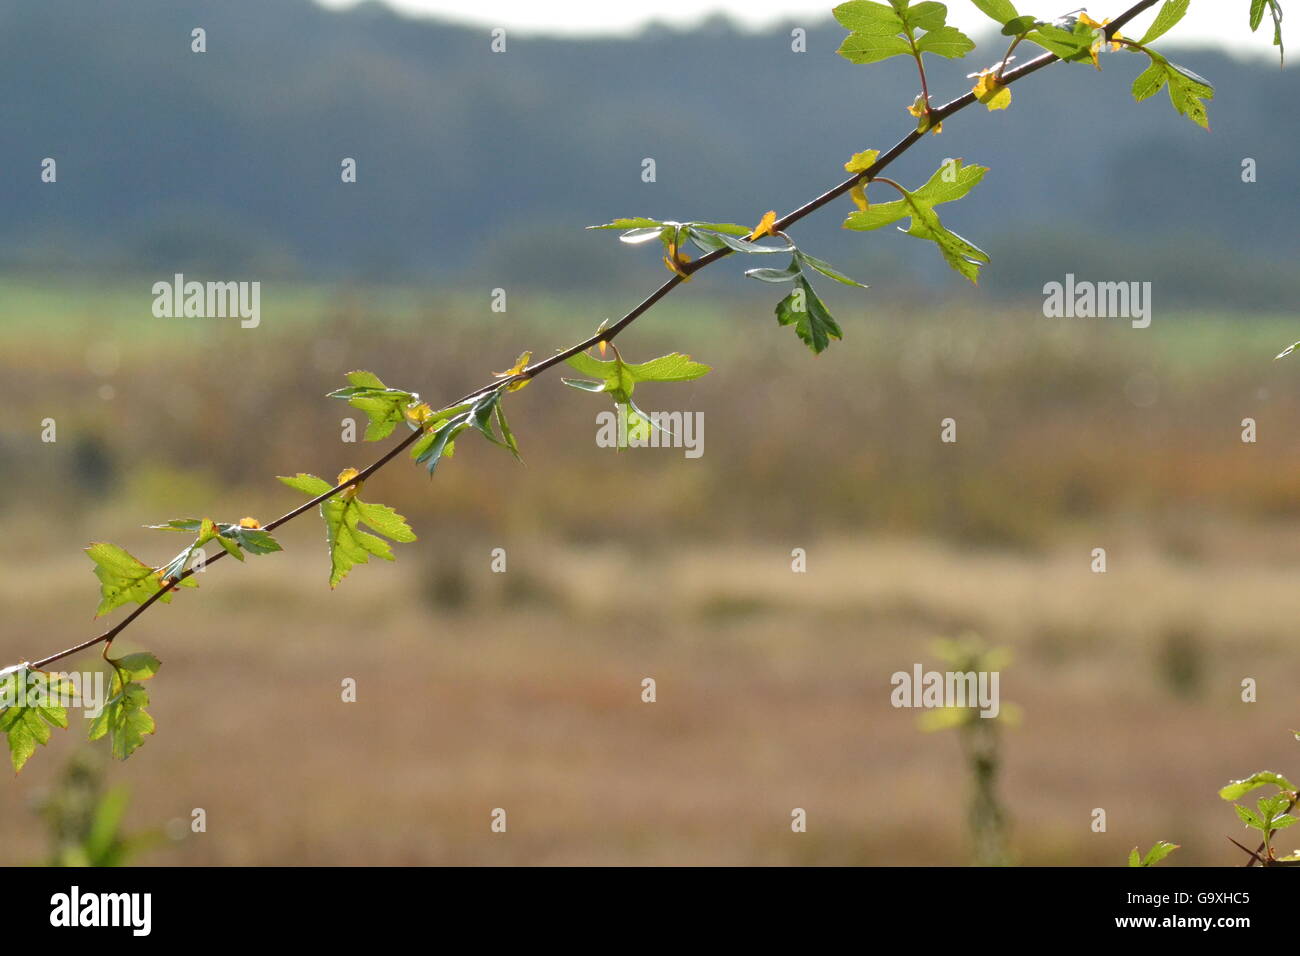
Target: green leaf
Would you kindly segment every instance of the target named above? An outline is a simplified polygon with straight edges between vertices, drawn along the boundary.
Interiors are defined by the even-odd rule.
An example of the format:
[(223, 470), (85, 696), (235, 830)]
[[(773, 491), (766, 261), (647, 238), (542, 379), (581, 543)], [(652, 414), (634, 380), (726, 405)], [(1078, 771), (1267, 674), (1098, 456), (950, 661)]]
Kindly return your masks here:
[(161, 666), (159, 659), (150, 652), (140, 652), (133, 654), (125, 655), (121, 658), (110, 659), (116, 670), (125, 675), (128, 681), (141, 681), (150, 679), (156, 675)]
[(924, 0), (924, 2), (902, 5), (900, 15), (904, 21), (905, 27), (915, 30), (937, 31), (945, 26), (947, 9), (945, 5), (934, 0)]
[(851, 33), (845, 39), (837, 51), (839, 55), (856, 64), (867, 64), (881, 61), (897, 55), (911, 55), (912, 49), (908, 42), (900, 37), (861, 33)]
[(1063, 60), (1071, 62), (1091, 59), (1090, 51), (1095, 39), (1094, 29), (1077, 20), (1069, 30), (1050, 24), (1041, 24), (1033, 31), (1027, 34), (1026, 39), (1052, 52)]
[(917, 49), (924, 53), (930, 53), (949, 58), (961, 58), (976, 47), (975, 43), (968, 37), (954, 27), (942, 26), (923, 35), (917, 42)]
[(196, 539), (184, 550), (159, 570), (159, 577), (163, 583), (170, 581), (179, 581), (189, 568), (191, 562), (207, 543), (218, 537), (216, 525), (209, 519), (205, 518), (201, 520)]
[(417, 393), (399, 389), (389, 388), (373, 373), (366, 371), (352, 371), (345, 375), (351, 386), (328, 393), (327, 397), (343, 399), (366, 414), (369, 421), (364, 437), (365, 441), (377, 441), (389, 436), (398, 424), (406, 420), (405, 412), (408, 407), (417, 402), (419, 397)]
[(117, 759), (125, 760), (144, 744), (144, 737), (155, 733), (156, 728), (155, 721), (145, 708), (149, 705), (149, 693), (140, 683), (130, 680), (124, 683), (119, 674), (115, 672), (112, 679), (112, 692), (101, 713), (91, 721), (88, 732), (88, 740), (95, 741), (109, 734), (111, 754)]
[(835, 7), (832, 12), (836, 20), (845, 28), (855, 33), (882, 36), (893, 36), (902, 32), (904, 26), (903, 21), (893, 9), (887, 5), (867, 0), (851, 0)]
[(587, 229), (598, 230), (614, 229), (623, 230), (637, 229), (664, 226), (662, 221), (641, 217), (615, 219), (609, 223), (586, 227)]
[(500, 399), (500, 390), (493, 390), (468, 403), (437, 413), (431, 424), (426, 427), (426, 434), (411, 448), (411, 456), (418, 463), (424, 464), (431, 476), (443, 457), (449, 457), (453, 454), (455, 437), (468, 428), (473, 427), (481, 431), (489, 440), (509, 448), (507, 443), (497, 438), (490, 427), (490, 419)]
[(792, 292), (777, 304), (775, 311), (780, 326), (793, 325), (797, 335), (815, 354), (820, 354), (828, 347), (830, 339), (842, 339), (842, 331), (804, 276), (800, 274)]
[(1230, 801), (1239, 799), (1247, 793), (1261, 786), (1272, 785), (1276, 786), (1283, 790), (1294, 791), (1295, 787), (1289, 780), (1281, 775), (1270, 771), (1262, 771), (1240, 780), (1234, 781), (1220, 790), (1219, 795), (1222, 799)]
[(1191, 0), (1166, 0), (1148, 30), (1138, 42), (1142, 47), (1157, 39), (1178, 23), (1186, 13)]
[(636, 385), (641, 382), (669, 382), (693, 380), (707, 374), (712, 368), (692, 360), (688, 355), (673, 353), (639, 364), (623, 362), (619, 357), (606, 361), (596, 359), (584, 351), (567, 359), (569, 365), (585, 375), (591, 376), (600, 381), (582, 383), (577, 380), (563, 379), (569, 386), (591, 391), (607, 391), (613, 395), (616, 403), (627, 404)]
[(747, 270), (745, 276), (766, 282), (775, 283), (782, 283), (792, 281), (802, 273), (799, 257), (793, 255), (790, 263), (785, 269), (767, 268), (759, 268)]
[(975, 6), (982, 12), (1000, 24), (1004, 24), (1018, 17), (1018, 12), (1009, 0), (972, 0)]
[(93, 741), (109, 734), (111, 754), (118, 759), (125, 760), (144, 743), (144, 737), (155, 733), (155, 722), (146, 709), (149, 703), (149, 694), (140, 683), (155, 677), (161, 665), (157, 657), (146, 651), (108, 660), (113, 667), (109, 698), (100, 714), (91, 721), (87, 738)]
[(1015, 37), (1027, 34), (1039, 25), (1039, 21), (1034, 16), (1018, 16), (1005, 22), (1000, 33), (1005, 36)]
[(870, 287), (865, 284), (861, 283), (839, 272), (827, 263), (801, 251), (796, 251), (796, 257), (798, 261), (825, 276), (843, 284), (865, 289)]
[(1139, 102), (1148, 98), (1158, 92), (1166, 84), (1166, 72), (1164, 66), (1153, 59), (1148, 66), (1134, 81), (1132, 88), (1132, 94), (1135, 100)]
[(332, 490), (335, 486), (313, 475), (301, 473), (294, 477), (279, 476), (278, 480), (285, 484), (302, 492), (312, 498), (318, 497)]
[(1283, 12), (1279, 0), (1252, 0), (1250, 11), (1250, 27), (1253, 32), (1257, 30), (1262, 21), (1266, 5), (1274, 22), (1274, 35), (1273, 44), (1279, 47), (1280, 58), (1284, 63), (1284, 49), (1281, 30)]
[(1215, 92), (1212, 86), (1200, 76), (1175, 64), (1169, 63), (1167, 73), (1170, 99), (1175, 109), (1203, 128), (1209, 129), (1208, 117), (1205, 105), (1202, 100), (1213, 99)]
[[(326, 525), (328, 548), (331, 560), (330, 587), (335, 588), (355, 565), (368, 563), (370, 556), (395, 560), (389, 543), (360, 529), (362, 523), (395, 541), (412, 542), (417, 538), (403, 517), (387, 506), (363, 502), (358, 498), (359, 488), (355, 486), (321, 503), (320, 511)], [(311, 475), (300, 474), (292, 478), (280, 477), (281, 481), (314, 497), (324, 492), (314, 490), (324, 481)], [(333, 487), (325, 483), (325, 491)]]
[(733, 223), (718, 223), (705, 222), (701, 223), (690, 223), (689, 225), (696, 228), (743, 238), (749, 235), (751, 231), (748, 227)]
[[(688, 237), (703, 249), (713, 251), (718, 248), (726, 247), (738, 252), (749, 254), (766, 254), (790, 251), (793, 247), (788, 243), (782, 246), (767, 246), (737, 238), (733, 235), (719, 232), (701, 232), (704, 226), (700, 224), (692, 224), (687, 230)], [(748, 236), (748, 229), (743, 233)]]
[(943, 226), (933, 207), (963, 197), (983, 179), (987, 167), (963, 165), (960, 159), (946, 161), (926, 184), (915, 191), (903, 190), (903, 198), (896, 201), (872, 204), (867, 210), (850, 213), (843, 224), (846, 229), (875, 230), (910, 215), (911, 222), (906, 234), (934, 241), (951, 267), (972, 282), (977, 282), (979, 266), (989, 261), (989, 256), (972, 243)]
[[(87, 554), (95, 564), (94, 571), (101, 584), (101, 601), (95, 616), (101, 616), (130, 601), (141, 605), (156, 592), (162, 589), (161, 570), (147, 566), (119, 546), (103, 542), (95, 542), (85, 549)], [(175, 590), (170, 590), (157, 600), (169, 604), (175, 594)], [(181, 582), (180, 587), (198, 587), (197, 582), (191, 577)]]
[(1239, 804), (1234, 804), (1234, 808), (1238, 816), (1247, 826), (1264, 831), (1266, 827), (1265, 821), (1253, 811)]
[(1159, 841), (1139, 860), (1137, 847), (1133, 848), (1129, 856), (1129, 867), (1150, 867), (1164, 859), (1180, 847), (1166, 841)]
[(75, 688), (65, 678), (34, 669), (24, 663), (0, 671), (0, 729), (6, 736), (14, 772), (19, 772), (38, 747), (47, 744), (51, 736), (51, 728), (67, 729), (68, 723), (66, 708), (59, 704), (75, 694)]

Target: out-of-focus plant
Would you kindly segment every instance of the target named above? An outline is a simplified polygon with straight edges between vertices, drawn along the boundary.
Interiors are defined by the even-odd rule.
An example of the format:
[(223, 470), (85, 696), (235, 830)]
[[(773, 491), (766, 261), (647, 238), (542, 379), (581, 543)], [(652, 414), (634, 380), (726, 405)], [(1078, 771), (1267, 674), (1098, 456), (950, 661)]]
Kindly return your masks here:
[(35, 799), (35, 809), (46, 824), (50, 841), (50, 851), (45, 863), (50, 866), (81, 866), (110, 867), (124, 865), (140, 854), (165, 842), (165, 835), (153, 830), (129, 834), (123, 831), (122, 822), (129, 803), (129, 792), (125, 786), (105, 787), (103, 761), (83, 751), (72, 758), (48, 792)]
[[(1002, 866), (1011, 862), (1007, 844), (1008, 814), (998, 794), (1002, 727), (1017, 725), (1021, 718), (1019, 706), (999, 699), (996, 716), (981, 716), (980, 702), (968, 700), (964, 706), (952, 705), (926, 711), (917, 721), (924, 732), (953, 730), (957, 733), (969, 782), (967, 816), (974, 863), (983, 866)], [(950, 672), (961, 675), (999, 674), (1011, 662), (1011, 651), (1004, 647), (989, 647), (978, 635), (968, 634), (956, 639), (939, 639), (932, 650)]]

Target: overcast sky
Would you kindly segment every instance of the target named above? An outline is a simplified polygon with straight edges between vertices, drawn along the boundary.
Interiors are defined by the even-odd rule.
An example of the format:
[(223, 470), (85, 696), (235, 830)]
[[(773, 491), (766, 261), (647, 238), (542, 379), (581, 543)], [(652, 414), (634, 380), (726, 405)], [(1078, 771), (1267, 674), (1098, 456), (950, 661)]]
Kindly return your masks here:
[[(696, 23), (702, 18), (721, 11), (744, 24), (757, 27), (788, 19), (805, 20), (810, 24), (826, 17), (835, 0), (557, 0), (385, 0), (392, 6), (407, 13), (426, 14), (463, 23), (549, 33), (586, 34), (630, 31), (653, 19), (684, 26)], [(1272, 44), (1272, 25), (1268, 15), (1256, 35), (1248, 30), (1248, 0), (1194, 0), (1186, 17), (1170, 35), (1181, 43), (1224, 46), (1236, 52), (1277, 56)], [(994, 25), (967, 0), (950, 0), (948, 22), (968, 32), (981, 31)], [(1021, 4), (1043, 18), (1071, 12), (1078, 0), (1054, 0), (1062, 8), (1056, 11), (1051, 0), (1038, 0), (1033, 4)], [(1090, 5), (1089, 12), (1098, 20), (1127, 8), (1127, 0), (1111, 0)], [(1154, 8), (1136, 21), (1137, 28), (1126, 30), (1126, 34), (1139, 36), (1158, 8)], [(357, 0), (317, 0), (328, 7), (352, 6)], [(1284, 39), (1289, 40), (1291, 31), (1284, 27)]]

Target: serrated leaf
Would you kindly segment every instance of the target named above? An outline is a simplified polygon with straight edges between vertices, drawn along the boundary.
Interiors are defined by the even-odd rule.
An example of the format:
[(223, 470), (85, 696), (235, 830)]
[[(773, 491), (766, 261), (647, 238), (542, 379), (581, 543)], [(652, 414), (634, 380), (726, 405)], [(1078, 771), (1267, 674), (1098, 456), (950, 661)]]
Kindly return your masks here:
[(904, 26), (903, 21), (890, 6), (868, 0), (851, 0), (833, 8), (832, 13), (836, 20), (844, 27), (852, 32), (870, 35), (892, 36), (902, 32)]
[(902, 199), (890, 202), (872, 204), (867, 210), (851, 213), (844, 222), (844, 227), (857, 230), (875, 230), (910, 215), (911, 223), (905, 234), (935, 242), (944, 258), (952, 268), (972, 282), (977, 282), (979, 266), (989, 261), (989, 256), (972, 243), (945, 227), (934, 210), (935, 206), (961, 198), (980, 182), (987, 171), (987, 167), (964, 165), (958, 158), (944, 163), (925, 185), (914, 191), (902, 190)]
[(1135, 100), (1139, 102), (1148, 98), (1158, 92), (1166, 84), (1166, 73), (1162, 64), (1152, 60), (1148, 66), (1134, 81), (1132, 88), (1132, 94)]
[(1136, 847), (1130, 855), (1130, 866), (1150, 867), (1164, 859), (1180, 847), (1166, 841), (1157, 841), (1139, 862), (1134, 862), (1137, 852)]
[(843, 284), (859, 288), (866, 289), (867, 285), (851, 278), (838, 271), (828, 263), (801, 251), (797, 251), (795, 255), (797, 261), (825, 276)]
[(837, 51), (839, 55), (856, 64), (868, 64), (878, 62), (899, 55), (911, 55), (912, 49), (909, 43), (900, 37), (862, 33), (851, 33), (845, 39)]
[(777, 304), (775, 312), (779, 325), (793, 326), (798, 337), (817, 355), (828, 347), (830, 339), (842, 339), (842, 331), (804, 276), (800, 275), (796, 281), (794, 290)]
[(350, 386), (328, 393), (327, 397), (345, 400), (354, 407), (364, 412), (369, 420), (364, 436), (365, 441), (378, 441), (389, 436), (396, 427), (405, 420), (407, 407), (419, 401), (415, 392), (387, 387), (373, 372), (357, 370), (345, 374)]
[(1142, 46), (1147, 45), (1157, 39), (1178, 23), (1186, 15), (1190, 0), (1166, 0), (1156, 17), (1147, 31), (1138, 42)]
[(141, 684), (133, 681), (123, 684), (115, 673), (113, 677), (113, 691), (100, 714), (91, 721), (88, 731), (88, 740), (95, 741), (109, 734), (111, 755), (120, 760), (125, 760), (144, 744), (144, 738), (155, 733), (156, 727), (155, 721), (146, 709), (149, 704), (149, 694)]
[[(417, 538), (403, 517), (387, 506), (363, 502), (358, 498), (359, 487), (355, 485), (346, 491), (321, 503), (320, 511), (326, 526), (327, 545), (331, 560), (330, 587), (335, 588), (355, 565), (367, 563), (372, 555), (390, 561), (395, 559), (389, 543), (360, 529), (362, 524), (398, 542), (413, 542)], [(280, 477), (282, 481), (313, 498), (324, 492), (315, 490), (323, 484), (325, 492), (334, 487), (315, 476), (300, 474), (293, 478)]]
[(1010, 0), (972, 0), (975, 6), (982, 12), (1000, 24), (1004, 24), (1020, 16)]
[[(124, 604), (131, 602), (142, 604), (163, 587), (159, 569), (148, 566), (117, 545), (104, 542), (95, 542), (85, 549), (87, 554), (95, 564), (94, 572), (100, 581), (101, 602), (95, 616), (101, 616)], [(176, 591), (170, 590), (157, 600), (169, 604)], [(192, 577), (181, 582), (180, 586), (197, 587), (197, 583)]]
[(60, 704), (74, 694), (75, 688), (64, 678), (20, 664), (0, 672), (0, 729), (6, 736), (14, 773), (20, 772), (37, 748), (49, 743), (52, 728), (66, 729), (68, 725), (66, 709)]
[(1239, 804), (1234, 804), (1234, 809), (1241, 820), (1248, 826), (1263, 831), (1265, 827), (1264, 821), (1252, 810)]
[(962, 58), (977, 46), (971, 39), (951, 25), (930, 30), (917, 40), (917, 50), (923, 53), (929, 53), (948, 58)]

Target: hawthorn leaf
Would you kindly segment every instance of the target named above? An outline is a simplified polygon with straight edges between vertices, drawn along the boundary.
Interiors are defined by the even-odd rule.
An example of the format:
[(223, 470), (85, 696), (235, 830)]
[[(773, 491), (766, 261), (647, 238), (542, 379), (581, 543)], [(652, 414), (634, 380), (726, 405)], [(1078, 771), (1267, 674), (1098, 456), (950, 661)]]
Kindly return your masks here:
[(1284, 49), (1281, 29), (1283, 13), (1279, 0), (1252, 0), (1250, 11), (1250, 29), (1254, 33), (1261, 24), (1266, 5), (1274, 23), (1274, 35), (1273, 44), (1279, 47), (1280, 60), (1284, 63)]
[(1139, 847), (1134, 847), (1130, 853), (1128, 863), (1129, 867), (1151, 867), (1181, 847), (1163, 840), (1155, 843), (1145, 855), (1139, 858)]
[(795, 257), (799, 263), (812, 269), (827, 277), (843, 284), (865, 289), (870, 286), (859, 282), (839, 272), (826, 262), (801, 251), (796, 251)]
[(842, 339), (842, 331), (802, 273), (796, 280), (795, 289), (777, 304), (775, 311), (779, 324), (783, 326), (793, 325), (798, 337), (817, 355), (828, 347), (830, 339)]
[(858, 64), (868, 64), (878, 62), (899, 55), (910, 55), (913, 50), (906, 40), (897, 36), (862, 33), (855, 32), (848, 35), (837, 50), (838, 54), (851, 62)]
[(845, 28), (855, 33), (882, 36), (893, 36), (903, 32), (904, 22), (891, 6), (869, 0), (851, 0), (833, 8), (832, 13), (836, 20)]
[(417, 393), (387, 387), (374, 373), (362, 370), (345, 373), (350, 386), (328, 393), (327, 397), (342, 399), (365, 413), (368, 419), (368, 425), (364, 435), (365, 441), (378, 441), (389, 436), (396, 427), (405, 420), (407, 407), (417, 402), (419, 397)]
[(973, 282), (978, 282), (978, 268), (989, 261), (988, 255), (972, 243), (945, 227), (934, 209), (937, 205), (961, 198), (980, 182), (988, 167), (965, 165), (959, 158), (945, 162), (926, 184), (914, 191), (903, 189), (901, 199), (885, 203), (872, 204), (867, 210), (850, 213), (843, 224), (845, 228), (857, 230), (873, 230), (893, 223), (907, 215), (912, 221), (905, 234), (935, 242), (947, 263), (957, 272)]
[[(331, 560), (330, 587), (334, 589), (356, 564), (368, 563), (370, 555), (387, 560), (395, 560), (390, 543), (360, 529), (363, 524), (397, 542), (412, 542), (417, 538), (403, 517), (387, 506), (364, 502), (359, 499), (360, 484), (356, 484), (320, 504), (320, 511), (326, 526), (328, 548)], [(319, 477), (301, 473), (292, 477), (281, 476), (279, 480), (313, 498), (334, 488)], [(355, 476), (355, 472), (350, 469), (340, 474), (338, 484)]]
[(1219, 796), (1224, 800), (1233, 801), (1238, 799), (1258, 787), (1272, 785), (1284, 790), (1295, 791), (1295, 787), (1288, 779), (1279, 774), (1269, 771), (1260, 771), (1247, 778), (1235, 781), (1222, 788), (1219, 792)]
[[(84, 550), (95, 564), (94, 572), (100, 581), (101, 601), (95, 616), (99, 617), (130, 601), (141, 605), (162, 588), (161, 569), (149, 567), (119, 546), (104, 542), (94, 542)], [(198, 587), (198, 582), (192, 576), (180, 582), (179, 587)], [(157, 600), (169, 604), (175, 593), (173, 588)]]
[(51, 728), (67, 729), (68, 723), (66, 707), (60, 705), (68, 701), (75, 692), (73, 685), (64, 677), (34, 669), (25, 663), (0, 671), (0, 731), (6, 735), (12, 765), (16, 774), (20, 772), (37, 747), (47, 744), (51, 736)]
[(156, 733), (155, 721), (146, 709), (149, 704), (149, 694), (140, 682), (154, 678), (160, 666), (158, 659), (151, 654), (139, 653), (108, 661), (114, 667), (110, 687), (110, 696), (99, 715), (92, 720), (88, 730), (88, 739), (94, 741), (108, 735), (110, 739), (110, 751), (115, 758), (125, 760), (145, 743), (144, 737)]
[(1178, 23), (1185, 15), (1189, 6), (1190, 0), (1166, 0), (1156, 17), (1147, 31), (1138, 42), (1140, 46), (1145, 46), (1157, 39)]
[(902, 4), (894, 6), (904, 21), (905, 27), (914, 30), (923, 30), (932, 32), (942, 29), (945, 25), (947, 9), (945, 5), (934, 0), (924, 0), (924, 2), (913, 4)]
[(662, 221), (641, 217), (615, 219), (609, 223), (585, 227), (591, 230), (604, 230), (613, 229), (624, 230), (658, 228), (664, 225)]
[(926, 33), (917, 40), (917, 50), (924, 53), (930, 53), (949, 58), (962, 58), (977, 46), (971, 39), (952, 26), (942, 26)]
[(1020, 16), (1010, 0), (972, 0), (975, 6), (982, 12), (1000, 24), (1004, 24)]
[(767, 268), (758, 268), (747, 270), (745, 276), (766, 282), (775, 283), (782, 283), (792, 281), (801, 274), (802, 270), (798, 255), (792, 257), (791, 261), (785, 269)]

